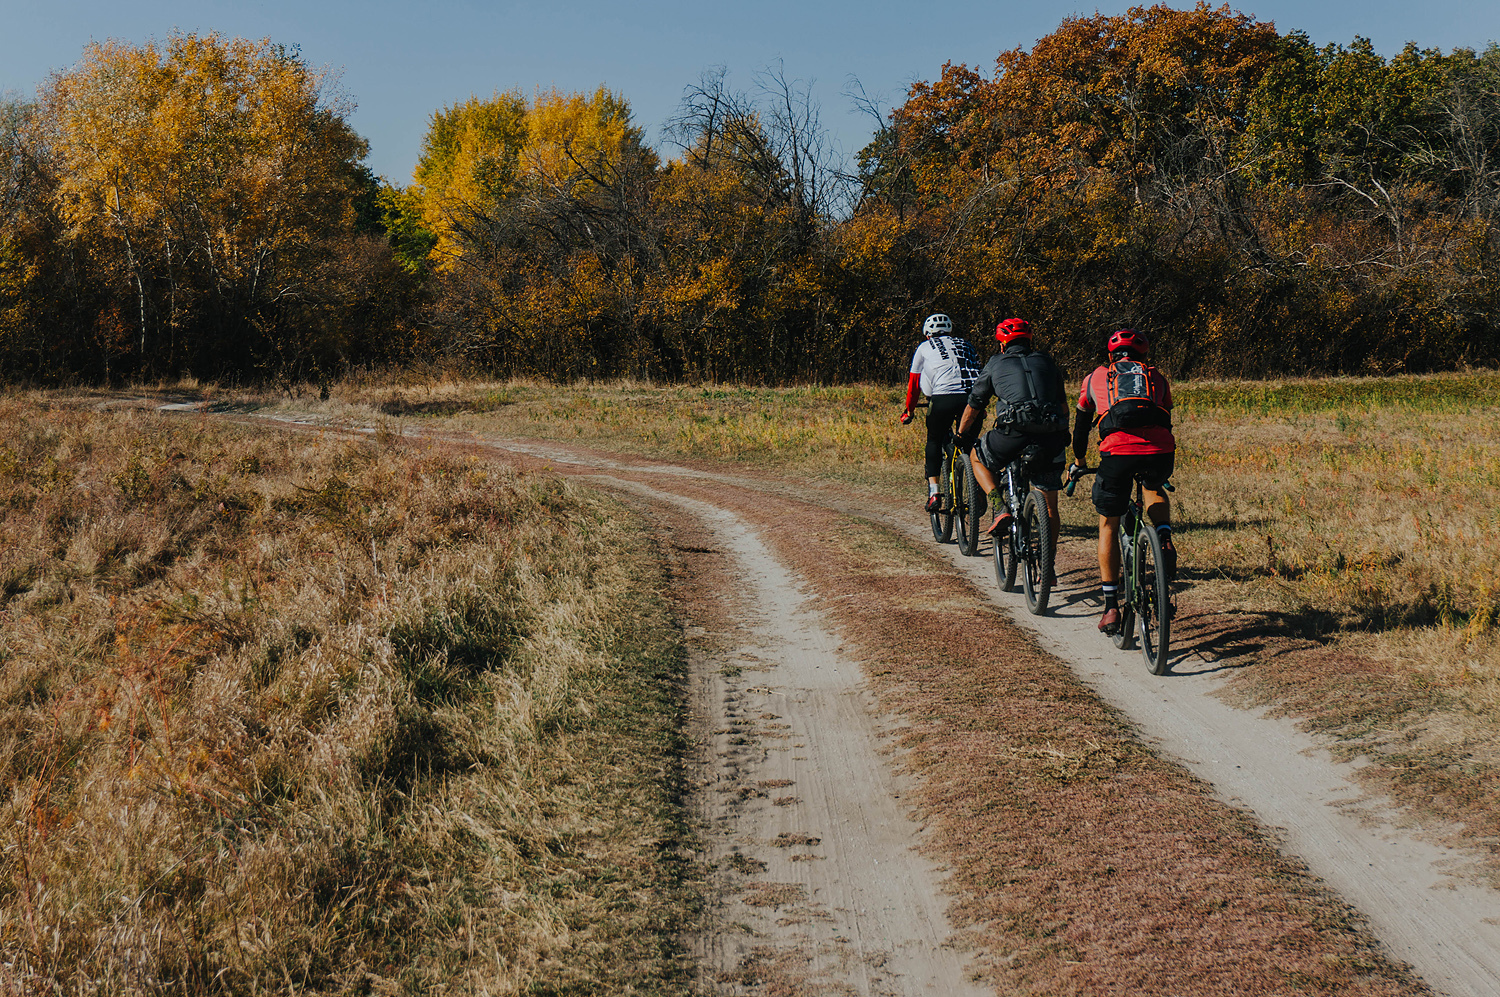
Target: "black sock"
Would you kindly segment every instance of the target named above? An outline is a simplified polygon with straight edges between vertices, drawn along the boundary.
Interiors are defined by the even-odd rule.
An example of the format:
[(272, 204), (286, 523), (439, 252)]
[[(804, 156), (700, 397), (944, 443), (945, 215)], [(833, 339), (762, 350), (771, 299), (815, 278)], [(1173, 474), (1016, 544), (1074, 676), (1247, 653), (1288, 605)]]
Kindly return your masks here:
[(1105, 583), (1101, 585), (1105, 609), (1117, 608), (1117, 585)]

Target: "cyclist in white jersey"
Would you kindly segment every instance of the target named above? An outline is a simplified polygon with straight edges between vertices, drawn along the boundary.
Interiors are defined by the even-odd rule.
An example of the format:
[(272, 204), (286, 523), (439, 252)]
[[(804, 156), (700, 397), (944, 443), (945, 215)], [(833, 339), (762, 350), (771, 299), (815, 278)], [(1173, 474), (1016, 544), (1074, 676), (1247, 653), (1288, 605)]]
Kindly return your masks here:
[(926, 509), (930, 512), (938, 510), (941, 502), (938, 480), (942, 462), (942, 452), (955, 422), (966, 407), (969, 390), (980, 373), (975, 350), (968, 340), (953, 335), (953, 323), (947, 314), (933, 314), (926, 319), (923, 326), (924, 341), (915, 351), (910, 370), (904, 409), (900, 418), (903, 425), (912, 421), (918, 390), (930, 399), (926, 421), (925, 471), (929, 487)]

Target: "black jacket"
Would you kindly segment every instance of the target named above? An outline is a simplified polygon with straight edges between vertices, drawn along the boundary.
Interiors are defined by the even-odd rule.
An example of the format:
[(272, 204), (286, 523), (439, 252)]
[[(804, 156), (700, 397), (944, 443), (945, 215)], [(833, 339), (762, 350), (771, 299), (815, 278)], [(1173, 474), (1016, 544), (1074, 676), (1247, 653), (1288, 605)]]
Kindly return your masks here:
[(1021, 403), (1029, 400), (1066, 406), (1067, 401), (1062, 370), (1050, 356), (1027, 345), (1017, 343), (989, 359), (970, 391), (968, 405), (981, 410), (986, 409), (991, 398), (1000, 399), (1000, 412), (1004, 412), (1009, 404)]

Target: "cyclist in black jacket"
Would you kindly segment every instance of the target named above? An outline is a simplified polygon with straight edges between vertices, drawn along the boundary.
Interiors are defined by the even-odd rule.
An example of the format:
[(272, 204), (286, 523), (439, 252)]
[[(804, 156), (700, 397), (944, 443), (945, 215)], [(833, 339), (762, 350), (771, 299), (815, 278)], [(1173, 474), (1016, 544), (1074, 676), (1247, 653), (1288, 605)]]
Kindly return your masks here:
[[(1011, 516), (1001, 497), (995, 475), (1033, 445), (1042, 449), (1032, 466), (1043, 470), (1032, 474), (1032, 486), (1042, 494), (1055, 541), (1059, 527), (1057, 497), (1065, 462), (1065, 449), (1069, 439), (1063, 372), (1049, 355), (1034, 349), (1029, 321), (1013, 317), (998, 324), (995, 336), (1003, 351), (990, 358), (972, 387), (959, 429), (959, 444), (969, 453), (974, 473), (996, 515), (987, 533), (999, 535)], [(996, 427), (981, 436), (979, 431), (989, 399), (998, 398)]]

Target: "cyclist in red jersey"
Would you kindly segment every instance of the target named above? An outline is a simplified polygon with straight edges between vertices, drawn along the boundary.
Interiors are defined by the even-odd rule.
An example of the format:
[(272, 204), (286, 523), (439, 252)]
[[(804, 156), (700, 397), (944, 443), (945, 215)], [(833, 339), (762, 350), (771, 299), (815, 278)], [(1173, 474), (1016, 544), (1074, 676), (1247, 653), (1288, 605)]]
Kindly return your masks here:
[[(1098, 628), (1105, 633), (1115, 634), (1120, 623), (1117, 595), (1121, 567), (1118, 543), (1120, 520), (1132, 498), (1134, 476), (1141, 476), (1146, 513), (1161, 536), (1167, 577), (1176, 575), (1176, 552), (1171, 533), (1170, 503), (1163, 487), (1175, 470), (1175, 441), (1171, 426), (1172, 401), (1169, 382), (1156, 368), (1145, 363), (1150, 348), (1145, 335), (1125, 328), (1114, 333), (1106, 344), (1110, 363), (1097, 367), (1083, 382), (1078, 400), (1072, 443), (1076, 463), (1068, 470), (1074, 479), (1085, 466), (1090, 430), (1097, 425), (1100, 431), (1100, 461), (1091, 496), (1099, 517), (1098, 553), (1104, 609)], [(1132, 398), (1120, 398), (1121, 387), (1116, 387), (1116, 399), (1111, 399), (1111, 369), (1118, 375), (1122, 368), (1139, 373)]]

